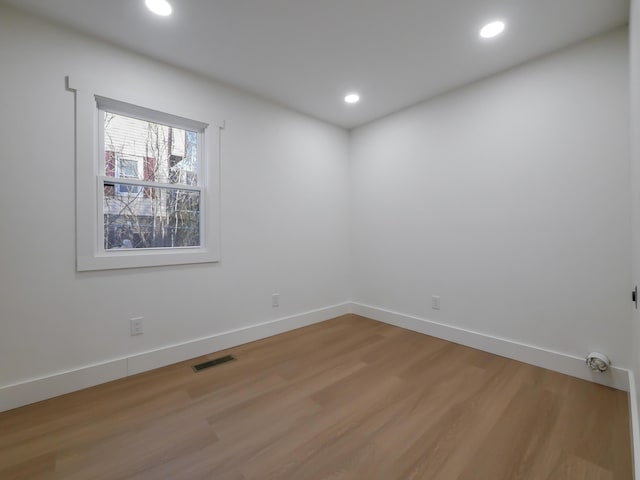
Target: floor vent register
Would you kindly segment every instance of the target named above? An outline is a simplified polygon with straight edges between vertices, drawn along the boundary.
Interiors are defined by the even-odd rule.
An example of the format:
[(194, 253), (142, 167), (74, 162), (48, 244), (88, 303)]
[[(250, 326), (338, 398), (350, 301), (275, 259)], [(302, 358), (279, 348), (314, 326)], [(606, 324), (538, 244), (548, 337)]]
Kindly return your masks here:
[(228, 355), (224, 356), (198, 364), (191, 366), (195, 373), (209, 368), (232, 361), (237, 359), (233, 355)]

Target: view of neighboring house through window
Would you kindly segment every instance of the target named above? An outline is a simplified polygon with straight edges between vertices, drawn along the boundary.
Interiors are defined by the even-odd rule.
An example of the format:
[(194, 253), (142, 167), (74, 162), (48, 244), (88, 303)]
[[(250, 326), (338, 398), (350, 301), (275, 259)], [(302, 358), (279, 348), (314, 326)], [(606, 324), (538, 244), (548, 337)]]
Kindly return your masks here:
[(104, 250), (199, 247), (201, 240), (201, 188), (199, 184), (199, 134), (195, 131), (131, 117), (106, 110), (101, 110), (103, 126), (104, 172), (101, 178), (103, 192)]
[[(125, 158), (120, 156), (116, 156), (116, 172), (115, 176), (121, 178), (138, 179), (143, 178), (141, 174), (141, 167), (142, 163), (140, 159)], [(118, 194), (122, 194), (137, 193), (141, 190), (140, 186), (125, 185), (119, 184), (116, 190)]]

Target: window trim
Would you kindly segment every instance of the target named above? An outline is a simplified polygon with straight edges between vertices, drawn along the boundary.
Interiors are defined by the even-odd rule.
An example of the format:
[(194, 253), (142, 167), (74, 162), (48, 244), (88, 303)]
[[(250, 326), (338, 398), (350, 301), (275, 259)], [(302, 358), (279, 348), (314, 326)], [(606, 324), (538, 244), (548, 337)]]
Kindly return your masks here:
[[(75, 93), (76, 195), (76, 268), (78, 272), (87, 271), (220, 262), (220, 137), (225, 122), (202, 122), (191, 118), (208, 118), (200, 105), (189, 105), (179, 104), (181, 116), (163, 112), (177, 111), (175, 101), (160, 98), (148, 91), (148, 85), (133, 85), (129, 82), (125, 88), (110, 88), (104, 79), (88, 79), (78, 76), (67, 76), (67, 89)], [(104, 180), (112, 181), (116, 179), (104, 176), (104, 133), (100, 119), (103, 109), (119, 114), (198, 132), (199, 161), (197, 186), (178, 184), (161, 184), (140, 180), (121, 178), (117, 182), (177, 189), (195, 190), (200, 192), (200, 224), (201, 234), (199, 247), (187, 247), (109, 250), (104, 249), (104, 222), (102, 218), (102, 201)]]

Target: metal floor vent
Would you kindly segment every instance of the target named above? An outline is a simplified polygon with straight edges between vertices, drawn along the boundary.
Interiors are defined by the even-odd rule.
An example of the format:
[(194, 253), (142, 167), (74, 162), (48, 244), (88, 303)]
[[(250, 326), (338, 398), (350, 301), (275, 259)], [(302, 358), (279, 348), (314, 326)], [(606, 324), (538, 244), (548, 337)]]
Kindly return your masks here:
[(235, 356), (229, 355), (211, 360), (192, 366), (192, 369), (196, 372), (216, 366), (230, 361), (236, 360)]

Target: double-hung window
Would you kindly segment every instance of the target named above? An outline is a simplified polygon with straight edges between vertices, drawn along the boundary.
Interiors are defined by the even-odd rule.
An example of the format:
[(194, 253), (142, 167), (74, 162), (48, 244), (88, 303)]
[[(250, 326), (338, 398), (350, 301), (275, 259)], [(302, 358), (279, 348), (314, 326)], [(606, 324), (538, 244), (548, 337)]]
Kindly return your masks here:
[[(76, 88), (77, 118), (77, 151), (76, 166), (78, 251), (77, 270), (91, 270), (208, 262), (217, 261), (217, 197), (217, 179), (213, 165), (211, 142), (218, 140), (210, 131), (209, 124), (93, 94), (82, 96)], [(88, 112), (91, 107), (94, 126), (92, 130), (82, 128), (82, 111)], [(88, 140), (80, 136), (93, 131), (90, 156)], [(89, 200), (93, 205), (93, 213), (86, 207)], [(82, 109), (83, 102), (91, 104)]]

